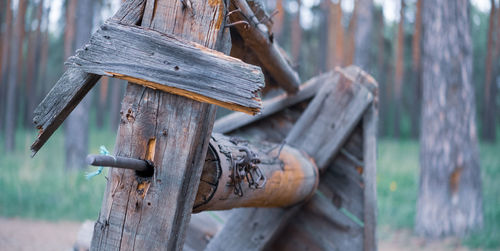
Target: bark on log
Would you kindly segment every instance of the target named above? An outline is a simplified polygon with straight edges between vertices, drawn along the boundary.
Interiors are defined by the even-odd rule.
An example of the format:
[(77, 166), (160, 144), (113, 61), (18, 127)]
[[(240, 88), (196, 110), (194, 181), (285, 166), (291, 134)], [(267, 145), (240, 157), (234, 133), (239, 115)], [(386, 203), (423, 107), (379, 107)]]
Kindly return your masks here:
[[(62, 76), (35, 110), (33, 121), (40, 133), (31, 147), (33, 157), (62, 123), (85, 96), (92, 87), (96, 84), (100, 77), (100, 75), (90, 74), (78, 69), (70, 68)], [(146, 0), (130, 0), (125, 2), (111, 19), (122, 24), (135, 24), (141, 20)]]
[[(111, 170), (99, 218), (96, 225), (91, 248), (98, 250), (132, 249), (149, 250), (180, 250), (183, 244), (203, 166), (215, 115), (215, 106), (130, 83), (122, 105), (122, 118), (114, 155), (151, 160), (155, 166), (154, 176), (144, 179), (140, 178), (132, 170)], [(147, 0), (142, 26), (181, 37), (183, 39), (199, 43), (209, 48), (227, 49), (229, 35), (223, 29), (227, 12), (227, 2), (221, 0), (211, 1), (201, 1)]]
[(284, 89), (289, 93), (297, 93), (300, 84), (300, 80), (298, 75), (287, 62), (284, 56), (280, 51), (279, 48), (273, 39), (271, 33), (266, 25), (258, 20), (251, 8), (245, 0), (231, 0), (231, 11), (239, 9), (240, 11), (230, 15), (230, 21), (234, 24), (237, 22), (246, 21), (248, 25), (243, 23), (237, 24), (234, 27), (238, 32), (245, 42), (253, 51), (257, 56), (264, 67), (278, 83)]
[[(194, 212), (209, 210), (223, 210), (241, 207), (287, 207), (298, 203), (312, 196), (319, 182), (318, 171), (314, 161), (302, 152), (287, 145), (272, 144), (263, 142), (249, 144), (248, 141), (216, 134), (213, 133), (200, 184), (193, 209)], [(257, 168), (251, 171), (253, 179), (248, 177), (241, 181), (237, 181), (233, 178), (234, 172), (234, 165), (246, 157), (258, 160), (255, 164)], [(258, 187), (251, 186), (255, 182)]]
[(264, 77), (259, 67), (245, 63), (238, 59), (227, 56), (222, 53), (206, 48), (199, 44), (187, 41), (174, 36), (135, 26), (123, 25), (107, 21), (92, 37), (89, 44), (77, 51), (76, 55), (68, 59), (67, 65), (78, 68), (90, 73), (121, 78), (137, 84), (183, 96), (199, 101), (218, 105), (228, 109), (253, 114), (259, 113), (261, 107), (259, 92), (264, 86)]

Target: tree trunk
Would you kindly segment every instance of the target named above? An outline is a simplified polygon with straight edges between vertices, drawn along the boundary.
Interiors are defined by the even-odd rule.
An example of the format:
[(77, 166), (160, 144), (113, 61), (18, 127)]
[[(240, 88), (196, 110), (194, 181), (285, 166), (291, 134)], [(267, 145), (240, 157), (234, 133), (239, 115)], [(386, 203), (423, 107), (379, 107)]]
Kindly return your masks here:
[(345, 51), (343, 61), (344, 65), (347, 66), (352, 65), (354, 62), (355, 48), (355, 35), (357, 27), (357, 10), (359, 7), (359, 1), (356, 1), (348, 26), (344, 44), (345, 44)]
[(26, 127), (31, 126), (32, 124), (32, 118), (36, 103), (37, 100), (36, 95), (37, 86), (36, 84), (38, 75), (40, 68), (40, 61), (42, 41), (41, 29), (41, 25), (43, 16), (43, 9), (44, 2), (41, 0), (38, 4), (36, 13), (37, 27), (35, 31), (31, 31), (29, 36), (30, 36), (28, 44), (27, 63), (26, 86), (25, 92), (27, 95), (27, 99), (25, 109), (25, 114), (24, 123)]
[(8, 81), (6, 103), (5, 135), (5, 150), (8, 152), (12, 152), (15, 147), (16, 117), (16, 89), (18, 81), (18, 71), (20, 58), (19, 58), (22, 47), (21, 45), (24, 28), (24, 16), (26, 8), (25, 6), (27, 2), (26, 0), (20, 0), (19, 2), (18, 11), (15, 20), (14, 32), (9, 44), (10, 44), (10, 53)]
[(328, 68), (331, 70), (338, 66), (342, 66), (343, 51), (344, 29), (342, 25), (342, 17), (341, 0), (338, 1), (340, 2), (336, 3), (329, 2), (329, 6), (328, 31)]
[(318, 69), (316, 74), (320, 74), (327, 71), (328, 49), (328, 33), (329, 25), (328, 21), (329, 13), (330, 0), (322, 0), (320, 4), (320, 10), (319, 10), (321, 14), (319, 24), (320, 22), (319, 29), (319, 51), (318, 60), (317, 65), (318, 63)]
[(275, 9), (276, 13), (272, 19), (273, 21), (272, 31), (273, 31), (275, 39), (279, 41), (281, 41), (283, 33), (284, 24), (285, 16), (285, 10), (283, 6), (283, 0), (277, 0)]
[[(65, 165), (67, 169), (82, 169), (87, 166), (85, 159), (88, 153), (89, 119), (89, 113), (92, 96), (92, 92), (89, 92), (87, 95), (68, 117), (64, 128), (65, 134), (65, 148), (66, 154)], [(88, 41), (91, 35), (93, 20), (93, 8), (94, 0), (78, 0), (76, 7), (76, 19), (74, 29), (75, 31), (74, 48), (80, 48)], [(70, 26), (68, 30), (72, 30)]]
[(425, 2), (422, 9), (423, 39), (422, 70), (423, 90), (420, 155), (420, 179), (419, 194), (417, 203), (416, 232), (421, 235), (434, 238), (449, 235), (461, 236), (483, 226), (482, 190), (475, 120), (476, 113), (474, 91), (472, 83), (472, 43), (469, 31), (469, 0), (433, 0)]
[(412, 60), (413, 58), (412, 67), (412, 72), (414, 84), (414, 93), (411, 97), (410, 119), (411, 123), (410, 127), (411, 133), (411, 138), (418, 139), (419, 123), (420, 108), (421, 100), (421, 60), (421, 49), (422, 17), (421, 11), (422, 7), (422, 0), (418, 0), (416, 4), (417, 6), (414, 31), (412, 45)]
[(301, 6), (301, 1), (297, 0), (297, 3), (298, 9), (296, 13), (292, 22), (291, 37), (292, 51), (293, 65), (296, 66), (295, 69), (299, 74), (300, 72), (300, 61), (301, 57), (300, 53), (302, 40), (302, 29), (300, 24)]
[(399, 139), (401, 132), (400, 126), (401, 118), (402, 92), (403, 85), (404, 71), (404, 21), (405, 5), (404, 0), (401, 0), (400, 17), (398, 28), (397, 39), (395, 65), (395, 77), (394, 81), (395, 85), (394, 92), (394, 128), (394, 137)]
[(496, 50), (494, 42), (494, 37), (496, 28), (495, 21), (495, 1), (491, 0), (491, 6), (489, 20), (488, 30), (487, 51), (485, 65), (485, 72), (484, 95), (483, 103), (482, 122), (482, 130), (481, 138), (486, 141), (490, 142), (494, 142), (496, 137), (495, 108), (496, 104), (496, 81), (495, 68), (496, 62), (498, 58), (496, 58)]
[(120, 110), (121, 98), (123, 97), (124, 91), (125, 83), (121, 83), (123, 82), (123, 80), (112, 78), (110, 81), (111, 94), (110, 101), (110, 111), (109, 118), (110, 128), (112, 131), (116, 131), (118, 127), (118, 125), (120, 121)]
[(373, 0), (359, 0), (356, 2), (357, 8), (357, 16), (355, 40), (355, 49), (354, 64), (360, 67), (369, 73), (370, 73), (370, 53), (371, 55), (370, 49), (372, 45), (371, 35), (373, 19)]
[(104, 117), (105, 117), (108, 110), (107, 108), (106, 110), (107, 102), (107, 96), (109, 85), (110, 78), (108, 77), (102, 77), (100, 82), (99, 91), (99, 97), (97, 107), (96, 116), (96, 124), (99, 129), (102, 129), (104, 125)]
[[(8, 69), (9, 63), (9, 56), (10, 52), (9, 48), (10, 44), (9, 41), (11, 37), (12, 29), (12, 8), (11, 0), (6, 0), (5, 7), (6, 5), (5, 22), (5, 29), (2, 34), (2, 47), (0, 48), (2, 51), (0, 61), (1, 64), (0, 69), (0, 86), (3, 90), (7, 90)], [(6, 105), (5, 101), (6, 97), (6, 92), (2, 91), (0, 94), (0, 114), (5, 114), (4, 110)], [(4, 123), (0, 121), (0, 132), (4, 131), (3, 130)]]

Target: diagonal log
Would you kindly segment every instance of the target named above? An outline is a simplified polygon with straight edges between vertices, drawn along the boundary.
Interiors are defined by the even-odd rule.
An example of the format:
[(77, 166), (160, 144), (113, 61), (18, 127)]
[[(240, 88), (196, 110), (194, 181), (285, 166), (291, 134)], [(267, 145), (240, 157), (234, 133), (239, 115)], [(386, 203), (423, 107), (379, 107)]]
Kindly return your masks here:
[[(352, 75), (353, 71), (337, 69), (334, 80), (329, 83), (325, 83), (308, 107), (304, 113), (291, 130), (287, 138), (287, 143), (301, 149), (302, 146), (314, 159), (318, 158), (321, 162), (318, 166), (321, 170), (325, 171), (332, 157), (336, 154), (348, 135), (354, 130), (366, 108), (373, 102), (373, 95), (367, 87), (371, 80), (364, 80), (358, 75)], [(259, 225), (259, 230), (267, 234), (259, 239), (243, 227), (228, 226), (223, 228), (210, 242), (205, 250), (230, 250), (235, 248), (239, 250), (261, 250), (272, 245), (274, 240), (285, 238), (290, 239), (285, 235), (291, 233), (286, 231), (282, 238), (277, 236), (287, 223), (288, 219), (297, 212), (301, 212), (309, 207), (318, 208), (315, 204), (322, 201), (314, 199), (306, 203), (307, 207), (303, 208), (299, 205), (289, 208), (273, 209), (257, 208), (242, 210), (232, 215), (228, 222), (238, 221), (243, 222), (272, 222), (272, 225), (264, 224)], [(235, 238), (238, 240), (239, 246), (228, 246), (224, 241)], [(312, 143), (326, 139), (333, 139), (332, 144), (320, 145)], [(338, 119), (343, 122), (333, 127), (337, 130), (331, 130), (331, 124)], [(314, 243), (324, 243), (323, 248), (328, 247), (324, 239), (315, 239)], [(320, 152), (330, 154), (328, 158), (318, 155)], [(318, 119), (300, 122), (306, 116), (310, 119)], [(302, 130), (302, 134), (294, 133), (298, 129)], [(310, 142), (316, 149), (309, 147)], [(335, 221), (342, 222), (342, 218)], [(337, 207), (331, 210), (339, 210)], [(345, 112), (348, 116), (341, 114)]]
[[(88, 92), (100, 79), (100, 75), (91, 74), (75, 68), (70, 68), (65, 71), (63, 75), (54, 86), (43, 100), (34, 111), (34, 117), (33, 121), (39, 133), (35, 141), (31, 146), (32, 156), (34, 156), (73, 110), (81, 100), (85, 97)], [(141, 20), (146, 0), (129, 0), (124, 2), (118, 11), (110, 20), (119, 23), (131, 25), (137, 24)]]
[[(278, 46), (274, 40), (271, 33), (265, 23), (258, 19), (249, 5), (246, 0), (231, 0), (231, 10), (233, 11), (238, 9), (240, 11), (230, 14), (230, 22), (236, 24), (233, 26), (238, 32), (243, 39), (246, 45), (250, 47), (257, 57), (262, 65), (265, 69), (287, 93), (295, 93), (299, 90), (300, 80), (298, 75), (288, 63), (285, 57), (281, 52)], [(241, 22), (243, 21), (249, 24), (247, 25)]]
[(263, 102), (263, 107), (260, 114), (253, 116), (240, 113), (232, 113), (217, 120), (214, 125), (214, 132), (223, 133), (229, 133), (232, 131), (250, 124), (259, 120), (261, 120), (278, 112), (287, 107), (289, 107), (308, 99), (312, 98), (323, 84), (333, 77), (334, 72), (329, 72), (313, 78), (301, 85), (299, 91), (295, 94), (292, 95), (284, 94), (268, 99)]
[(90, 73), (115, 77), (127, 80), (134, 83), (183, 96), (199, 101), (218, 105), (232, 110), (244, 112), (253, 115), (260, 111), (261, 105), (259, 94), (264, 85), (264, 77), (259, 67), (245, 63), (240, 60), (207, 48), (199, 44), (181, 39), (175, 36), (158, 32), (137, 26), (123, 25), (107, 21), (92, 37), (89, 43), (82, 49), (78, 50), (75, 56), (69, 58), (66, 64), (71, 67), (75, 67)]

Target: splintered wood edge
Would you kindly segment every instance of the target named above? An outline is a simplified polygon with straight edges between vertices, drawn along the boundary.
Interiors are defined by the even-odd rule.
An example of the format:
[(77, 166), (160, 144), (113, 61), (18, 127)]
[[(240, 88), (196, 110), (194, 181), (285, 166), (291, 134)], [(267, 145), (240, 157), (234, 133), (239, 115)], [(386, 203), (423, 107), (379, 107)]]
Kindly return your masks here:
[(107, 72), (114, 77), (121, 79), (153, 89), (157, 89), (166, 92), (192, 99), (201, 102), (212, 104), (223, 107), (230, 110), (241, 112), (251, 115), (256, 115), (261, 112), (262, 102), (260, 98), (253, 98), (253, 100), (257, 101), (260, 107), (247, 107), (237, 104), (222, 101), (199, 94), (178, 88), (167, 86), (153, 82), (150, 82), (142, 79), (138, 79), (133, 77), (117, 73)]

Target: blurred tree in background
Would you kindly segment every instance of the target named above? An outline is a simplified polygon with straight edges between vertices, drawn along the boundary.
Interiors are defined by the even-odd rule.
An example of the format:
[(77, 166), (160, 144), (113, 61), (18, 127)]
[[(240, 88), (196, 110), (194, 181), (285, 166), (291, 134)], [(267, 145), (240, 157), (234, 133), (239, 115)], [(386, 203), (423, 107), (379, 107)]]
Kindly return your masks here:
[[(461, 154), (461, 161), (443, 165), (441, 192), (451, 191), (450, 177), (473, 177), (464, 183), (479, 184), (475, 179), (476, 171), (471, 171), (470, 175), (460, 173), (478, 169), (475, 141), (470, 133), (476, 133), (482, 141), (490, 144), (496, 141), (500, 118), (498, 87), (500, 83), (500, 4), (498, 0), (461, 0), (433, 1), (432, 4), (453, 2), (468, 6), (458, 30), (462, 32), (470, 31), (470, 41), (461, 45), (470, 48), (449, 51), (445, 78), (457, 80), (455, 84), (440, 82), (447, 89), (461, 91), (466, 87), (464, 100), (456, 100), (457, 107), (442, 107), (454, 111), (443, 116), (454, 116), (452, 125), (462, 127), (454, 130), (451, 124), (440, 123), (440, 113), (429, 113), (424, 110), (441, 85), (429, 82), (430, 74), (428, 49), (425, 38), (429, 33), (425, 29), (431, 20), (425, 18), (425, 4), (431, 0), (261, 0), (272, 15), (274, 38), (289, 55), (303, 82), (320, 73), (353, 63), (359, 65), (375, 77), (379, 83), (379, 136), (383, 139), (422, 139), (423, 145), (428, 144), (436, 148), (422, 149), (422, 164), (429, 167), (429, 173), (422, 176), (432, 175), (432, 163), (427, 163), (427, 155), (440, 154), (440, 150)], [(0, 142), (7, 155), (14, 149), (16, 132), (35, 131), (31, 125), (33, 110), (62, 74), (64, 60), (87, 41), (91, 32), (117, 9), (121, 0), (0, 0)], [(65, 131), (64, 153), (67, 169), (84, 167), (83, 159), (89, 150), (88, 133), (100, 129), (115, 132), (118, 127), (120, 112), (120, 101), (126, 87), (122, 80), (104, 78), (64, 124)], [(434, 122), (440, 128), (461, 137), (470, 136), (467, 140), (448, 141), (447, 137), (435, 134), (429, 128)], [(459, 62), (465, 70), (455, 72)], [(446, 49), (431, 52), (438, 56)], [(437, 140), (443, 148), (430, 143)], [(458, 72), (466, 73), (468, 76), (458, 76)], [(470, 131), (462, 130), (464, 126), (469, 126)], [(443, 201), (451, 199), (442, 194)], [(219, 115), (228, 112), (221, 109)], [(479, 202), (469, 203), (477, 206)]]

